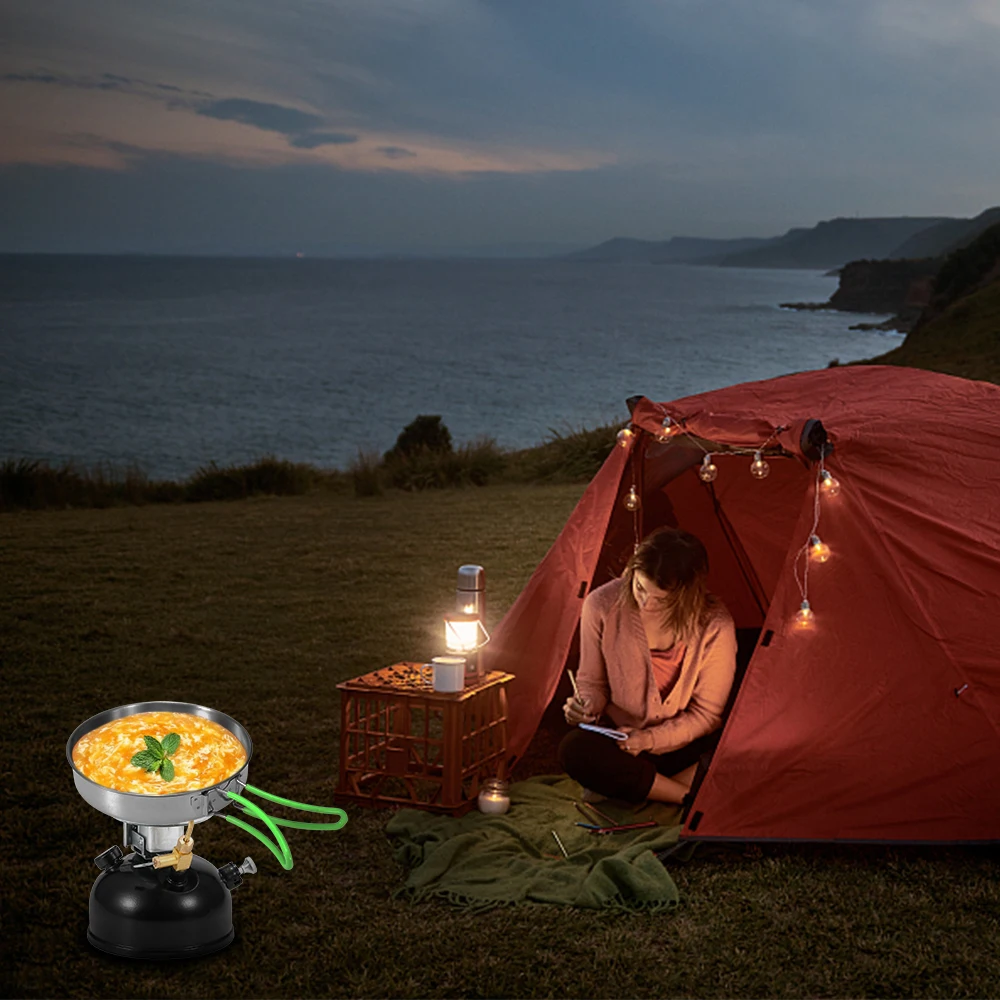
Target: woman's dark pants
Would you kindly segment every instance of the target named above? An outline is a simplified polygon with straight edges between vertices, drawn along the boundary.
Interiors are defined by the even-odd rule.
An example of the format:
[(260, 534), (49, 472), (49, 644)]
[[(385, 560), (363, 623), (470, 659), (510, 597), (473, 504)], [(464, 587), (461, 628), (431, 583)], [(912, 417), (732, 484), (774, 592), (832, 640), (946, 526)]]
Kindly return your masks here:
[(584, 787), (607, 797), (630, 802), (640, 802), (646, 799), (657, 774), (671, 777), (698, 763), (701, 756), (715, 748), (721, 735), (720, 730), (699, 738), (676, 750), (661, 754), (642, 752), (635, 756), (621, 749), (614, 739), (586, 730), (574, 729), (563, 738), (558, 750), (560, 765), (570, 776)]

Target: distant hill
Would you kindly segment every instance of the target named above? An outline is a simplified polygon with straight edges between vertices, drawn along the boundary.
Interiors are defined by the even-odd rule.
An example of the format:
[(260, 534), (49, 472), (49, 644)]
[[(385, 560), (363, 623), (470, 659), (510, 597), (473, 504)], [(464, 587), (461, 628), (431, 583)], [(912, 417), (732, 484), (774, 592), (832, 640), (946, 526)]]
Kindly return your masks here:
[(969, 245), (949, 255), (935, 278), (930, 301), (902, 345), (894, 350), (863, 363), (876, 364), (896, 364), (930, 369), (965, 377), (1000, 383), (1000, 223), (982, 233)]
[(906, 240), (886, 256), (892, 258), (922, 258), (943, 256), (969, 244), (981, 233), (1000, 220), (1000, 207), (993, 207), (981, 213), (973, 219), (948, 219), (921, 231)]
[(622, 237), (615, 237), (593, 247), (562, 255), (566, 260), (613, 261), (650, 261), (657, 248), (663, 246), (663, 242), (652, 241)]
[(773, 238), (754, 238), (712, 239), (685, 237), (675, 237), (662, 244), (653, 257), (653, 263), (717, 263), (728, 255), (762, 247), (771, 242)]
[(721, 261), (723, 266), (772, 268), (797, 268), (824, 269), (837, 268), (850, 261), (866, 258), (884, 258), (904, 242), (922, 231), (948, 220), (941, 217), (900, 217), (896, 218), (839, 218), (822, 222), (810, 229), (793, 229), (777, 240), (757, 249), (729, 255)]
[(772, 240), (764, 238), (713, 239), (686, 237), (675, 237), (662, 241), (652, 241), (620, 237), (616, 237), (594, 247), (564, 255), (564, 260), (667, 263), (716, 263), (727, 255), (763, 246)]

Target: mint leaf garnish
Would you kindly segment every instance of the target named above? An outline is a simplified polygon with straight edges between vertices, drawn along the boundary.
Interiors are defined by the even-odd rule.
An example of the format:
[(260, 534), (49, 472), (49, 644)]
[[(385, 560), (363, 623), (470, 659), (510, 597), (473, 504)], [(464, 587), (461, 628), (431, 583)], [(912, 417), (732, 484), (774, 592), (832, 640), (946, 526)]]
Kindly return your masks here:
[(151, 736), (147, 735), (143, 736), (147, 749), (134, 754), (130, 760), (131, 765), (143, 768), (146, 772), (159, 772), (164, 781), (172, 781), (175, 775), (175, 766), (167, 757), (174, 754), (179, 747), (181, 736), (176, 733), (170, 733), (163, 737), (162, 742)]
[(135, 766), (143, 768), (146, 771), (155, 771), (159, 766), (162, 759), (148, 750), (144, 750), (136, 753), (132, 757), (130, 763)]

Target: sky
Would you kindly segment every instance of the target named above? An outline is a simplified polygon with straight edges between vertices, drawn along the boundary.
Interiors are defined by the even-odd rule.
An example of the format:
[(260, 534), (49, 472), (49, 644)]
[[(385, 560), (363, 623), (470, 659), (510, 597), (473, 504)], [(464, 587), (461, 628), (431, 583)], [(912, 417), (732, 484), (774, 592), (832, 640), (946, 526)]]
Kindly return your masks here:
[(1000, 0), (29, 0), (0, 0), (0, 252), (295, 254), (546, 252), (590, 246), (617, 235), (639, 238), (770, 236), (836, 216), (974, 216), (1000, 198)]

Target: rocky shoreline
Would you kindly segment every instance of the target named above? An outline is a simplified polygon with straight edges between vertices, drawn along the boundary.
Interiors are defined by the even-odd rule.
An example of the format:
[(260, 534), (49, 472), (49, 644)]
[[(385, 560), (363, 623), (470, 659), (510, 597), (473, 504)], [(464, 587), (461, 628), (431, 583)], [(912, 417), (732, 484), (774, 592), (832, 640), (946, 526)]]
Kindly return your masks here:
[(943, 262), (942, 258), (863, 260), (850, 262), (840, 269), (838, 288), (826, 303), (792, 302), (780, 304), (784, 308), (803, 310), (830, 310), (858, 313), (891, 314), (889, 319), (877, 322), (854, 324), (850, 329), (895, 331), (907, 333), (912, 329), (931, 296), (934, 278)]

